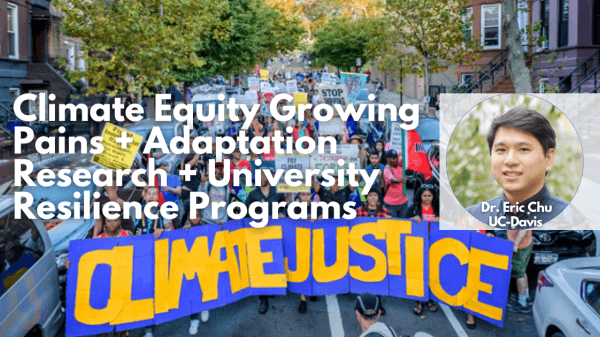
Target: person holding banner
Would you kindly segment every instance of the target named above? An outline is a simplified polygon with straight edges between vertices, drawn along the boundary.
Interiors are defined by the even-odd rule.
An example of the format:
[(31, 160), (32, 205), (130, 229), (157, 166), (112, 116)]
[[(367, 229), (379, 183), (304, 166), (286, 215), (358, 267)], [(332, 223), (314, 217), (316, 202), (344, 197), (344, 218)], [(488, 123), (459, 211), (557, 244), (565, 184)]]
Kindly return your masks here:
[[(439, 197), (434, 186), (429, 184), (422, 184), (415, 193), (413, 200), (413, 204), (409, 207), (407, 217), (417, 222), (421, 222), (421, 220), (428, 221), (429, 231), (431, 227), (431, 222), (439, 222)], [(421, 315), (423, 309), (424, 303), (423, 301), (417, 301), (414, 310), (415, 315)], [(431, 312), (437, 312), (437, 307), (433, 301), (434, 300), (429, 300), (426, 304)]]
[[(300, 202), (306, 204), (307, 215), (307, 219), (311, 221), (320, 220), (323, 218), (323, 210), (320, 206), (316, 209), (316, 213), (313, 218), (311, 207), (312, 197), (312, 192), (300, 192), (295, 200)], [(301, 300), (298, 308), (298, 312), (302, 314), (306, 313), (307, 309), (306, 295), (300, 294)], [(310, 296), (311, 303), (312, 302), (316, 301), (317, 297), (315, 296)]]
[[(230, 201), (230, 186), (217, 187), (212, 185), (208, 182), (209, 178), (206, 172), (201, 179), (201, 183), (198, 189), (199, 192), (203, 192), (208, 196), (210, 204), (217, 202), (224, 202), (226, 207), (219, 207), (217, 210), (217, 214), (213, 214), (212, 207), (207, 207), (203, 209), (202, 224), (211, 224), (216, 223), (220, 225), (229, 220), (227, 212), (227, 207)], [(215, 162), (215, 178), (219, 181), (223, 179), (224, 173), (224, 162)]]
[[(245, 204), (249, 210), (253, 203), (267, 203), (266, 212), (270, 215), (273, 211), (273, 203), (286, 202), (285, 194), (277, 193), (277, 186), (271, 186), (268, 180), (265, 172), (267, 169), (262, 169), (260, 181), (261, 185), (260, 187), (256, 187), (248, 196)], [(259, 313), (264, 315), (268, 310), (268, 296), (259, 295), (260, 300)], [(285, 217), (285, 208), (280, 208), (277, 218)], [(274, 175), (275, 169), (270, 167), (268, 170)], [(261, 208), (264, 212), (265, 207)]]
[(402, 166), (399, 162), (397, 150), (390, 150), (385, 153), (388, 160), (388, 164), (384, 171), (384, 175), (386, 190), (386, 194), (384, 198), (384, 205), (389, 211), (392, 218), (404, 218), (406, 214), (408, 198), (404, 192), (404, 185), (407, 181), (403, 171)]
[[(319, 197), (321, 201), (328, 203), (328, 204), (333, 202), (339, 204), (340, 216), (341, 218), (343, 215), (343, 206), (346, 202), (350, 200), (351, 195), (354, 191), (356, 187), (349, 184), (342, 189), (341, 190), (338, 184), (338, 175), (333, 176), (334, 183), (329, 189), (323, 188), (316, 180), (316, 179), (313, 175), (312, 180), (312, 187), (315, 192)], [(332, 219), (336, 217), (335, 216), (333, 207), (329, 209), (328, 219)], [(356, 174), (356, 179), (357, 183), (360, 179), (360, 176)]]

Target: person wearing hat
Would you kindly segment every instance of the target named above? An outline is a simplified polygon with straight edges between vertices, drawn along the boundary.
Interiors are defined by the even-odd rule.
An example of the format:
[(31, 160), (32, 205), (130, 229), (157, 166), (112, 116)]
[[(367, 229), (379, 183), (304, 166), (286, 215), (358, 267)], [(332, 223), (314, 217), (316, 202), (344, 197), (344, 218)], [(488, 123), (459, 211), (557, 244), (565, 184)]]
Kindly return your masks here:
[(384, 205), (388, 210), (393, 218), (401, 218), (405, 217), (408, 207), (408, 196), (404, 195), (404, 185), (407, 181), (407, 177), (404, 177), (402, 167), (399, 162), (397, 151), (392, 149), (386, 152), (388, 163), (384, 171), (384, 175), (386, 190), (386, 194), (384, 198)]
[(360, 163), (361, 167), (359, 168), (365, 168), (368, 164), (368, 156), (367, 152), (364, 147), (363, 149), (362, 143), (363, 145), (364, 141), (360, 136), (354, 135), (347, 141), (348, 144), (357, 145), (359, 149), (359, 153), (358, 157), (360, 158)]
[[(260, 203), (267, 202), (267, 214), (270, 215), (273, 211), (273, 203), (286, 202), (285, 194), (277, 193), (277, 189), (276, 186), (271, 186), (267, 178), (265, 171), (268, 170), (274, 175), (275, 169), (271, 167), (261, 170), (261, 179), (260, 181), (261, 185), (250, 192), (245, 202), (247, 209), (250, 209), (251, 204), (256, 202)], [(261, 314), (265, 314), (268, 309), (268, 296), (263, 296), (259, 296), (260, 301), (259, 312)], [(277, 217), (281, 218), (285, 216), (285, 208), (280, 208)]]
[(363, 293), (358, 295), (354, 306), (358, 322), (362, 330), (360, 337), (397, 337), (397, 335), (393, 329), (385, 323), (379, 322), (381, 311), (381, 303), (378, 297), (370, 293)]

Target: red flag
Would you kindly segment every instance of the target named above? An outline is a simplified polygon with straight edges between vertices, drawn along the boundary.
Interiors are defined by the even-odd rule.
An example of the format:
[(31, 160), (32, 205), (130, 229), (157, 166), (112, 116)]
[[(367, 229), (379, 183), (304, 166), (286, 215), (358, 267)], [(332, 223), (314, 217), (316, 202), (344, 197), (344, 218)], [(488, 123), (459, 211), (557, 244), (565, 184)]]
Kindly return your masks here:
[(257, 73), (257, 76), (260, 72), (260, 67), (257, 65), (256, 65), (254, 71), (256, 75)]
[(407, 164), (406, 168), (420, 173), (424, 174), (425, 179), (431, 179), (432, 173), (423, 144), (419, 135), (416, 130), (407, 130), (407, 141), (408, 155)]

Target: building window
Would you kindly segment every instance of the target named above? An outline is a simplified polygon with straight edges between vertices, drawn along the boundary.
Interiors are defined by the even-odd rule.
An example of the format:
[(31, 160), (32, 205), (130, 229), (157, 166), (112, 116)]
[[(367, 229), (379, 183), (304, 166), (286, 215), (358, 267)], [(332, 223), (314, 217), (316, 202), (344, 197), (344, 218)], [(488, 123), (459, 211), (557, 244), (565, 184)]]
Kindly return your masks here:
[(17, 99), (20, 94), (20, 88), (18, 88), (12, 87), (14, 88), (10, 88), (9, 90), (11, 105)]
[(67, 63), (68, 67), (72, 70), (75, 69), (75, 47), (73, 43), (65, 42), (66, 48), (67, 59)]
[(482, 6), (482, 24), (481, 22), (482, 30), (482, 44), (485, 49), (493, 49), (501, 47), (501, 4), (495, 4), (493, 5), (486, 5)]
[(542, 46), (544, 48), (549, 48), (549, 23), (550, 9), (550, 5), (549, 0), (543, 0), (541, 3), (541, 36), (546, 38)]
[(569, 0), (559, 0), (559, 34), (558, 47), (563, 47), (568, 45), (568, 32), (569, 10)]
[(473, 76), (473, 74), (471, 73), (467, 74), (461, 74), (462, 84), (464, 84), (470, 82), (470, 81)]
[(85, 61), (83, 57), (83, 51), (81, 51), (79, 44), (77, 47), (77, 58), (78, 70), (83, 71), (85, 70)]
[(8, 25), (7, 29), (8, 33), (8, 54), (9, 58), (13, 58), (17, 59), (19, 53), (18, 36), (18, 7), (14, 4), (9, 3), (7, 6), (7, 21)]
[(539, 93), (542, 94), (546, 93), (548, 89), (549, 83), (549, 79), (547, 78), (542, 78), (540, 79), (539, 88)]
[(472, 21), (471, 19), (473, 15), (473, 11), (471, 7), (467, 7), (469, 8), (466, 8), (466, 12), (463, 16), (463, 22), (465, 22), (465, 38), (464, 36), (465, 41), (469, 41), (472, 37), (473, 36), (472, 31)]

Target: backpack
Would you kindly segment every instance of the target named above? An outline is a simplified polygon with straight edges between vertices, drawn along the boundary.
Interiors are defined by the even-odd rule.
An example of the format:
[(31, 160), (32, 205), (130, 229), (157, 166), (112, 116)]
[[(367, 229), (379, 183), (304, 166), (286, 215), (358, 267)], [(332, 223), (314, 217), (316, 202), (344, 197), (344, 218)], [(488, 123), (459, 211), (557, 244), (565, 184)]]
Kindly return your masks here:
[[(365, 337), (386, 337), (380, 333), (375, 331), (376, 332), (372, 332), (364, 336)], [(385, 324), (386, 326), (394, 337), (398, 337), (398, 336), (395, 332), (389, 325)]]

